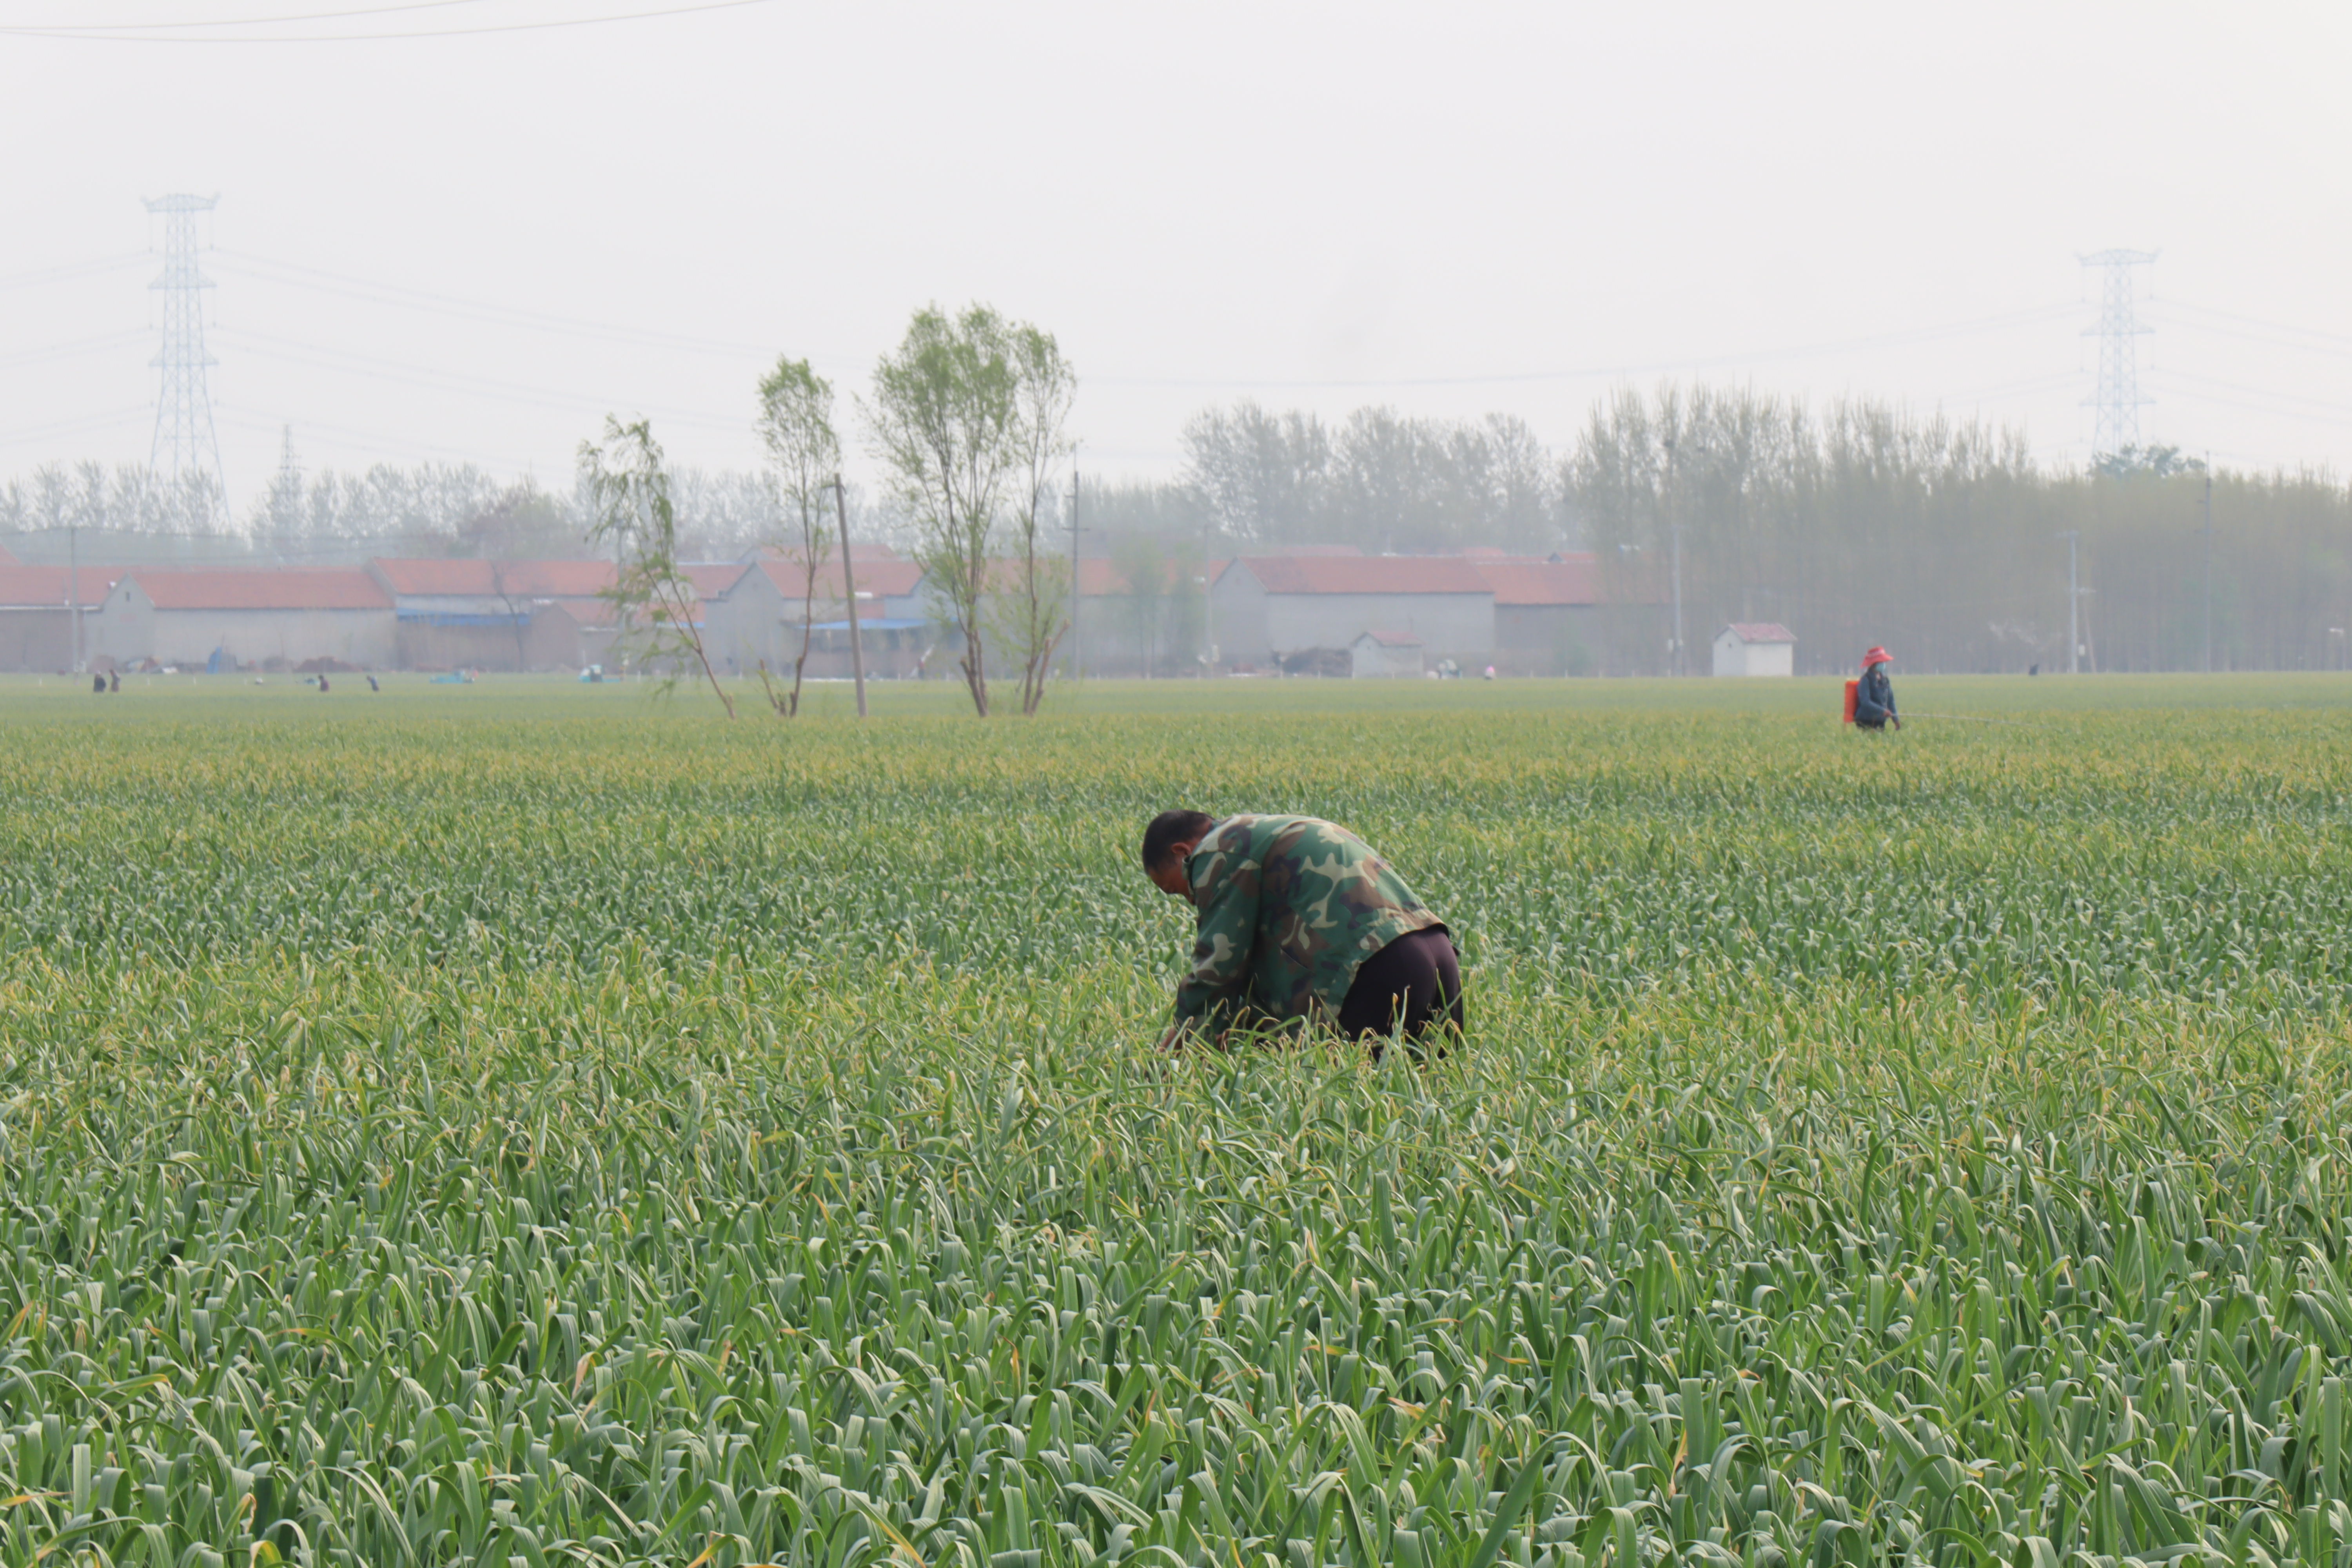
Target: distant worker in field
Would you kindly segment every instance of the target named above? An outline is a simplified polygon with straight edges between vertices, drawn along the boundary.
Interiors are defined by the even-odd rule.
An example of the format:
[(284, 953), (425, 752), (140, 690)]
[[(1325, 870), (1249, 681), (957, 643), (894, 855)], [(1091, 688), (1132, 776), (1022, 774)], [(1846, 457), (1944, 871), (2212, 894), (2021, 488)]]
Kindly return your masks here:
[(1195, 1032), (1217, 1037), (1229, 1029), (1325, 1022), (1349, 1038), (1403, 1037), (1418, 1043), (1435, 1026), (1458, 1034), (1464, 1024), (1463, 989), (1456, 952), (1445, 924), (1366, 843), (1341, 826), (1306, 816), (1237, 815), (1219, 820), (1198, 811), (1171, 809), (1153, 818), (1144, 836), (1140, 855), (1148, 877), (1161, 891), (1193, 904), (1199, 924), (1191, 973), (1178, 985), (1172, 1023), (1160, 1044), (1174, 1048)]
[(1884, 646), (1872, 647), (1864, 657), (1862, 673), (1855, 693), (1853, 722), (1861, 727), (1879, 731), (1890, 726), (1898, 731), (1902, 728), (1889, 675), (1893, 659)]

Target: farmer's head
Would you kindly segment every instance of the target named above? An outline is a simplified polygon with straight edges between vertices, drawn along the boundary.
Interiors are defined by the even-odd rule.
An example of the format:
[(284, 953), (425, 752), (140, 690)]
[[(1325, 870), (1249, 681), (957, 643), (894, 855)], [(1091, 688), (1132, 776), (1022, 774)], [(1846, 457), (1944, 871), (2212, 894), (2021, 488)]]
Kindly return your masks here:
[(1173, 897), (1190, 898), (1190, 886), (1185, 868), (1187, 858), (1214, 824), (1214, 819), (1203, 813), (1182, 808), (1160, 812), (1149, 825), (1142, 839), (1141, 858), (1146, 874), (1157, 888)]

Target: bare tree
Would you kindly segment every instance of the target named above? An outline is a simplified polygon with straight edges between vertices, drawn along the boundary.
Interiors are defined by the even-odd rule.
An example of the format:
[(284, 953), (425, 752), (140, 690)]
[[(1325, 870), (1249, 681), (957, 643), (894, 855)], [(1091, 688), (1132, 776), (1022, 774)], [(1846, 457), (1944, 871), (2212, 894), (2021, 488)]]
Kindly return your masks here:
[(983, 625), (998, 510), (1021, 457), (1013, 438), (1020, 425), (1014, 329), (993, 310), (975, 304), (952, 320), (934, 306), (917, 311), (898, 349), (877, 364), (872, 400), (860, 405), (877, 453), (887, 468), (891, 495), (914, 522), (918, 541), (914, 553), (964, 645), (961, 666), (978, 715), (989, 713)]
[(833, 388), (807, 362), (781, 358), (773, 371), (761, 381), (759, 430), (770, 456), (783, 510), (784, 536), (776, 542), (797, 563), (803, 579), (803, 636), (789, 691), (781, 695), (770, 685), (764, 659), (759, 668), (770, 703), (781, 716), (796, 716), (803, 691), (804, 668), (812, 647), (814, 615), (821, 573), (829, 556), (831, 536), (825, 525), (824, 497), (839, 471), (840, 446), (832, 420)]
[(1024, 716), (1033, 716), (1043, 702), (1054, 653), (1069, 628), (1069, 565), (1049, 540), (1040, 542), (1060, 465), (1074, 448), (1066, 429), (1076, 390), (1076, 376), (1051, 334), (1024, 323), (1012, 329), (1016, 422), (1012, 435), (1019, 454), (1024, 492), (1013, 517), (1013, 555), (999, 596), (998, 634), (1022, 668), (1021, 704)]
[(696, 589), (677, 563), (677, 520), (662, 452), (644, 418), (626, 424), (608, 416), (603, 447), (584, 440), (580, 450), (581, 486), (593, 516), (592, 538), (614, 549), (617, 571), (616, 584), (603, 595), (615, 608), (620, 639), (644, 668), (663, 668), (665, 686), (675, 686), (677, 666), (688, 657), (699, 667), (730, 719), (735, 716), (732, 700), (719, 681), (705, 651), (697, 616)]

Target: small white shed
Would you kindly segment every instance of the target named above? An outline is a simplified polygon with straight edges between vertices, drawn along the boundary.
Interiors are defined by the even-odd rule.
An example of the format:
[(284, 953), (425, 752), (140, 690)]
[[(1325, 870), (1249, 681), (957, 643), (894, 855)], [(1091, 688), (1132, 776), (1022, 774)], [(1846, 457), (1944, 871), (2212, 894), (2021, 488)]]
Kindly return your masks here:
[(1423, 673), (1424, 647), (1422, 639), (1409, 633), (1371, 629), (1360, 636), (1351, 646), (1351, 673), (1354, 678), (1419, 677)]
[(1712, 675), (1718, 677), (1792, 677), (1795, 638), (1792, 633), (1779, 623), (1733, 623), (1726, 626), (1713, 640)]

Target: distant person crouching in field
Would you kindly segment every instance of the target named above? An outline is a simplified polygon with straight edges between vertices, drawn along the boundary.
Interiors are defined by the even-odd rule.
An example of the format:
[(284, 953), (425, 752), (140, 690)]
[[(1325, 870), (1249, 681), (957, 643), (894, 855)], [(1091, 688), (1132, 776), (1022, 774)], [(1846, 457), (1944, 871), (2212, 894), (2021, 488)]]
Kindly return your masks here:
[(1229, 1029), (1288, 1026), (1311, 1017), (1328, 1023), (1348, 1038), (1402, 1037), (1418, 1044), (1436, 1026), (1458, 1034), (1464, 1026), (1463, 991), (1457, 955), (1445, 925), (1367, 844), (1343, 827), (1305, 816), (1236, 815), (1219, 820), (1195, 810), (1160, 812), (1147, 827), (1140, 854), (1147, 875), (1165, 894), (1188, 900), (1197, 910), (1198, 931), (1192, 972), (1177, 987), (1174, 1021), (1160, 1044), (1176, 1049), (1194, 1032), (1218, 1037)]
[(1885, 647), (1874, 647), (1864, 656), (1863, 671), (1856, 694), (1853, 721), (1858, 727), (1880, 731), (1890, 725), (1898, 731), (1902, 728), (1888, 672), (1894, 660)]

